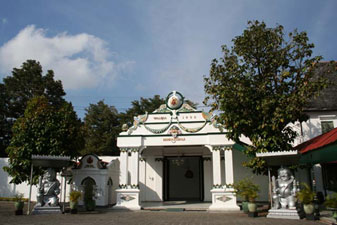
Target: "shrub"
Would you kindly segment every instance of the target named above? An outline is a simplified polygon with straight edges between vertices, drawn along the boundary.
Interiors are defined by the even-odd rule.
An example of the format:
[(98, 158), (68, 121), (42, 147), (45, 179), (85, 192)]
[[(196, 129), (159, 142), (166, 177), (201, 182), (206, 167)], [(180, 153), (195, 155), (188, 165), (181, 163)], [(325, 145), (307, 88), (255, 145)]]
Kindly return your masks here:
[(69, 196), (69, 200), (73, 202), (77, 202), (81, 196), (83, 194), (79, 191), (76, 191), (74, 190), (70, 192)]
[(260, 190), (258, 185), (254, 183), (253, 182), (250, 178), (245, 178), (233, 184), (234, 191), (236, 195), (247, 201), (253, 202), (258, 196), (258, 194)]
[(304, 183), (301, 184), (302, 188), (301, 190), (297, 192), (297, 197), (300, 202), (304, 204), (309, 204), (313, 202), (315, 195), (315, 194), (311, 189), (308, 184)]
[(337, 193), (335, 193), (333, 194), (328, 196), (324, 203), (325, 206), (329, 208), (333, 208), (336, 209), (337, 207)]

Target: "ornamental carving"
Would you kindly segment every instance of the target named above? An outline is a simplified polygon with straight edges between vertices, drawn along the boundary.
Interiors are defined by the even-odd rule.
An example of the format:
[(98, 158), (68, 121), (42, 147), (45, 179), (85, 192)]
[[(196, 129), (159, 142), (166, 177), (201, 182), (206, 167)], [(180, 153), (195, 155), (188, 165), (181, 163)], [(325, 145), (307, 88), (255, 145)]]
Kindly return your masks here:
[[(172, 119), (176, 119), (177, 124), (180, 129), (186, 132), (191, 133), (196, 133), (201, 130), (208, 124), (212, 126), (222, 132), (224, 131), (224, 126), (218, 123), (215, 116), (213, 116), (212, 112), (200, 112), (204, 120), (203, 124), (201, 126), (190, 128), (183, 125), (179, 120), (177, 116), (180, 113), (196, 112), (196, 110), (192, 107), (186, 103), (184, 103), (184, 97), (178, 91), (173, 91), (167, 96), (166, 100), (166, 104), (161, 105), (159, 109), (156, 110), (152, 113), (169, 113), (171, 118), (170, 121), (161, 128), (152, 128), (144, 123), (148, 120), (148, 113), (134, 117), (134, 121), (132, 127), (128, 129), (128, 135), (131, 135), (136, 129), (142, 125), (144, 125), (145, 129), (154, 134), (161, 134), (165, 132), (169, 129), (172, 124)], [(123, 131), (127, 130), (127, 126), (123, 126)], [(165, 116), (161, 118), (166, 118)], [(155, 117), (158, 119), (159, 117)]]
[(171, 91), (173, 92), (169, 93), (166, 99), (166, 104), (168, 108), (174, 110), (178, 109), (183, 105), (184, 101), (184, 97), (180, 93), (176, 91)]
[(216, 198), (218, 200), (224, 202), (226, 202), (232, 199), (233, 198), (231, 198), (227, 196), (223, 195), (224, 196), (220, 196)]
[(130, 195), (122, 195), (120, 198), (125, 201), (130, 201), (136, 198)]
[(183, 133), (181, 131), (177, 126), (173, 125), (169, 130), (168, 133), (171, 134), (175, 139), (178, 135), (179, 134)]
[(223, 151), (232, 150), (232, 146), (213, 146), (212, 149), (214, 151)]

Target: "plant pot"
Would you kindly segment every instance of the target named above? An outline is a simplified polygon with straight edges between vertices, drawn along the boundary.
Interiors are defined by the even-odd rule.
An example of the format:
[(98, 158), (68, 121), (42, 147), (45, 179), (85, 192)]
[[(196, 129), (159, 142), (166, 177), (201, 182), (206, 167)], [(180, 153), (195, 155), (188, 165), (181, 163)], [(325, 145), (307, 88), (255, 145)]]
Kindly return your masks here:
[(78, 205), (78, 204), (77, 200), (76, 202), (72, 201), (69, 202), (70, 206), (70, 209), (77, 209)]
[(242, 209), (244, 213), (248, 213), (249, 212), (248, 207), (248, 202), (244, 201), (242, 203)]
[(15, 210), (15, 215), (23, 215), (23, 210), (22, 209), (20, 210)]
[(257, 204), (253, 202), (249, 202), (248, 205), (248, 211), (251, 212), (256, 212), (257, 210)]
[(21, 202), (16, 202), (14, 203), (15, 209), (15, 215), (23, 215), (23, 212), (24, 202), (19, 201)]
[(70, 213), (73, 214), (77, 214), (78, 202), (77, 201), (73, 202), (75, 201), (71, 201), (69, 202), (70, 206), (70, 210), (71, 208)]
[(96, 206), (95, 200), (87, 200), (89, 201), (85, 201), (85, 207), (87, 211), (94, 211), (95, 210), (95, 206)]
[(314, 210), (314, 205), (312, 204), (304, 204), (303, 207), (304, 211), (307, 215), (312, 214), (313, 214)]

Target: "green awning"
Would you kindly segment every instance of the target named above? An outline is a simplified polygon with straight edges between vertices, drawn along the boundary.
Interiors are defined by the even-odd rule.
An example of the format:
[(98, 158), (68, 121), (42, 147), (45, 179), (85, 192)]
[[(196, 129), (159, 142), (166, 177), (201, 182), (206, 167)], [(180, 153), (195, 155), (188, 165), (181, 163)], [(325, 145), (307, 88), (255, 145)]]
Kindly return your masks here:
[(324, 146), (320, 148), (303, 153), (300, 159), (300, 164), (308, 164), (327, 163), (337, 161), (337, 142)]
[(248, 145), (242, 142), (238, 143), (235, 143), (233, 146), (233, 148), (237, 150), (242, 152), (247, 149)]

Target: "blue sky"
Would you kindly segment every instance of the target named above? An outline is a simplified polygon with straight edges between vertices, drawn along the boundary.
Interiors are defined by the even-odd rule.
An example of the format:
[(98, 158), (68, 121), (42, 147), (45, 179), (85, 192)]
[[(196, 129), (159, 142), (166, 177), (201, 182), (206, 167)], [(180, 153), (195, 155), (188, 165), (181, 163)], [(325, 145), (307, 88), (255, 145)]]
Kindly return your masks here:
[(85, 107), (102, 99), (109, 105), (114, 105), (119, 111), (123, 111), (129, 107), (131, 101), (143, 97), (151, 97), (156, 94), (166, 97), (171, 90), (178, 90), (189, 99), (201, 103), (204, 97), (203, 76), (208, 74), (212, 59), (221, 57), (221, 44), (231, 45), (231, 40), (246, 28), (248, 20), (262, 20), (272, 27), (280, 23), (288, 33), (296, 28), (300, 31), (307, 31), (310, 41), (315, 43), (314, 55), (323, 55), (324, 60), (337, 60), (337, 47), (336, 43), (337, 27), (337, 0), (312, 1), (308, 0), (220, 0), (189, 1), (179, 0), (142, 0), (54, 0), (14, 1), (0, 0), (0, 79), (11, 74), (11, 68), (20, 66), (27, 59), (35, 59), (41, 62), (44, 70), (54, 69), (56, 78), (62, 80), (67, 95), (66, 99), (72, 102), (79, 116), (83, 117)]

